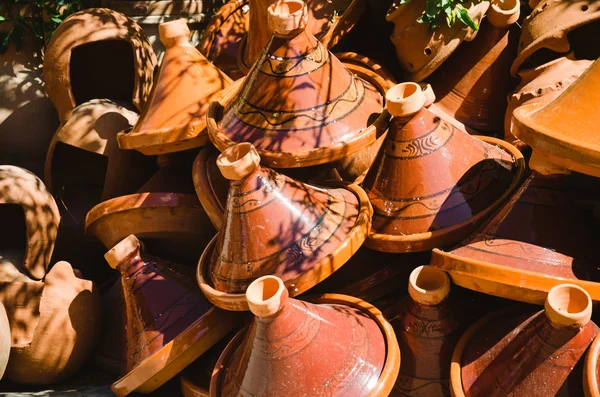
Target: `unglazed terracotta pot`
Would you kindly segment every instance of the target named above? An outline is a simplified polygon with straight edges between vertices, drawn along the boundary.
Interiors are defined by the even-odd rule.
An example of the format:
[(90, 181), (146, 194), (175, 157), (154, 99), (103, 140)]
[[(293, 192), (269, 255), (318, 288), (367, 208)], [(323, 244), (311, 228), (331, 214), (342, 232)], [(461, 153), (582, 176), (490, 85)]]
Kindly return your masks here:
[[(403, 4), (398, 0), (393, 3), (388, 11), (386, 19), (395, 25), (391, 40), (396, 48), (397, 57), (401, 65), (408, 75), (409, 80), (419, 82), (424, 79), (437, 69), (457, 48), (464, 40), (469, 41), (473, 40), (478, 33), (457, 20), (450, 28), (444, 20), (436, 29), (431, 30), (428, 24), (416, 22), (425, 10), (426, 0), (414, 0), (408, 1)], [(487, 1), (474, 0), (465, 2), (463, 6), (467, 9), (472, 20), (479, 26), (491, 3)]]
[(598, 362), (600, 357), (600, 337), (596, 337), (589, 349), (586, 356), (583, 373), (584, 375), (583, 380), (585, 397), (600, 397), (600, 367)]
[(521, 29), (516, 25), (520, 10), (520, 0), (493, 0), (487, 13), (487, 18), (482, 21), (477, 38), (470, 42), (463, 43), (454, 53), (428, 80), (434, 89), (437, 98), (436, 105), (448, 114), (467, 126), (481, 132), (496, 133), (502, 131), (507, 97), (514, 85), (510, 75), (510, 66), (514, 58)]
[(347, 70), (336, 57), (332, 54), (306, 30), (306, 6), (301, 0), (280, 0), (269, 8), (269, 23), (274, 32), (261, 55), (246, 79), (226, 89), (222, 101), (211, 104), (208, 115), (208, 129), (211, 140), (220, 151), (237, 143), (250, 142), (257, 148), (265, 164), (278, 168), (304, 167), (331, 162), (348, 156), (374, 143), (378, 134), (383, 132), (387, 117), (382, 111), (383, 97), (374, 86)]
[(506, 110), (504, 123), (505, 135), (504, 139), (514, 144), (523, 144), (512, 133), (512, 122), (513, 112), (517, 107), (531, 103), (547, 104), (552, 101), (574, 82), (594, 61), (588, 60), (577, 60), (572, 52), (567, 55), (556, 59), (537, 67), (531, 69), (521, 70), (518, 73), (521, 79), (520, 83), (514, 91), (508, 98), (508, 106)]
[(513, 134), (531, 147), (540, 155), (544, 157), (550, 162), (570, 170), (594, 176), (600, 178), (600, 137), (595, 134), (590, 134), (596, 127), (597, 110), (600, 105), (600, 63), (596, 60), (572, 85), (553, 100), (545, 104), (534, 102), (519, 107), (513, 111)]
[[(233, 0), (224, 5), (212, 18), (203, 34), (199, 49), (209, 60), (232, 77), (236, 79), (246, 74), (260, 55), (263, 48), (268, 42), (272, 32), (267, 23), (268, 18), (267, 9), (276, 0)], [(308, 0), (308, 24), (307, 29), (321, 41), (326, 48), (332, 48), (349, 32), (360, 18), (367, 5), (367, 0), (336, 0), (332, 1), (314, 0)]]
[(364, 191), (356, 185), (345, 185), (339, 188), (322, 188), (302, 183), (259, 165), (260, 158), (253, 146), (248, 143), (234, 145), (219, 156), (217, 163), (222, 174), (231, 181), (225, 212), (224, 220), (219, 233), (206, 248), (199, 262), (197, 276), (198, 282), (203, 292), (214, 305), (230, 310), (248, 310), (247, 302), (243, 293), (250, 283), (260, 276), (273, 274), (283, 278), (292, 296), (298, 295), (319, 283), (345, 264), (361, 245), (369, 228), (372, 211)]
[(210, 393), (211, 397), (223, 397), (243, 395), (280, 396), (303, 396), (307, 394), (350, 397), (359, 396), (388, 396), (397, 375), (400, 362), (400, 352), (392, 328), (377, 309), (364, 301), (343, 295), (324, 295), (315, 299), (315, 303), (309, 303), (290, 298), (282, 280), (273, 276), (264, 276), (254, 281), (248, 288), (245, 295), (252, 312), (256, 317), (250, 326), (242, 331), (230, 342), (217, 363), (211, 380)]
[(374, 211), (372, 227), (365, 245), (373, 249), (389, 252), (408, 252), (423, 251), (456, 243), (469, 234), (517, 188), (524, 174), (525, 166), (523, 158), (519, 151), (508, 143), (492, 138), (476, 138), (446, 122), (425, 107), (430, 101), (417, 83), (402, 83), (389, 90), (387, 96), (387, 109), (394, 116), (380, 153), (367, 174), (362, 185), (367, 192)]
[(466, 328), (462, 308), (450, 298), (450, 280), (446, 272), (427, 266), (420, 266), (411, 273), (408, 285), (409, 296), (391, 305), (383, 311), (393, 327), (402, 353), (400, 373), (390, 396), (450, 396), (449, 377), (452, 354), (459, 339)]
[(0, 380), (3, 377), (9, 358), (11, 346), (11, 330), (9, 322), (6, 311), (1, 303), (0, 305), (0, 370)]
[(134, 22), (122, 14), (105, 8), (92, 8), (71, 15), (57, 28), (45, 52), (43, 72), (45, 88), (58, 113), (61, 122), (65, 122), (70, 116), (75, 107), (91, 100), (104, 98), (133, 104), (138, 110), (142, 109), (152, 87), (154, 69), (156, 65), (156, 58), (151, 46), (141, 28)]
[(52, 384), (65, 379), (77, 372), (86, 361), (94, 349), (99, 334), (102, 314), (99, 294), (93, 282), (81, 278), (68, 262), (61, 261), (54, 265), (44, 279), (42, 296), (39, 305), (39, 318), (30, 343), (21, 347), (13, 346), (4, 378), (17, 383), (38, 384)]
[(119, 133), (118, 140), (120, 149), (134, 149), (148, 155), (181, 151), (205, 145), (209, 140), (206, 130), (206, 115), (210, 102), (218, 98), (220, 92), (232, 83), (231, 79), (213, 65), (189, 43), (190, 32), (184, 19), (164, 23), (159, 26), (161, 40), (167, 49), (151, 93), (138, 121), (132, 130)]
[(125, 358), (125, 376), (114, 383), (111, 388), (117, 396), (124, 396), (134, 391), (142, 393), (152, 392), (174, 376), (208, 349), (236, 325), (235, 313), (226, 312), (216, 308), (206, 301), (191, 279), (185, 275), (185, 270), (179, 270), (179, 265), (150, 255), (141, 255), (139, 242), (134, 235), (130, 235), (106, 253), (105, 257), (109, 265), (120, 272), (125, 304), (127, 351)]
[(592, 302), (585, 290), (577, 286), (569, 284), (562, 284), (551, 289), (545, 303), (545, 310), (535, 313), (523, 308), (515, 307), (492, 313), (475, 323), (462, 337), (454, 352), (451, 373), (452, 395), (457, 397), (498, 396), (514, 397), (521, 396), (541, 397), (546, 396), (558, 396), (563, 397), (581, 395), (583, 355), (588, 347), (599, 332), (598, 328), (591, 320)]
[(533, 10), (524, 20), (518, 48), (518, 54), (512, 65), (511, 70), (512, 75), (516, 77), (521, 65), (531, 56), (537, 52), (543, 50), (558, 53), (567, 53), (575, 43), (570, 43), (569, 33), (578, 28), (582, 27), (600, 19), (600, 3), (584, 0), (543, 0), (538, 2)]
[(42, 279), (45, 275), (54, 249), (60, 218), (59, 210), (53, 197), (47, 190), (42, 181), (30, 172), (18, 167), (3, 165), (0, 169), (0, 219), (3, 225), (2, 240), (0, 251), (1, 260), (11, 262), (18, 269), (34, 279)]
[(551, 288), (566, 281), (586, 288), (594, 300), (600, 300), (600, 276), (596, 267), (600, 259), (594, 247), (594, 235), (579, 212), (573, 200), (574, 187), (570, 177), (562, 175), (545, 176), (534, 173), (505, 205), (488, 223), (448, 253), (435, 248), (432, 255), (431, 264), (449, 272), (455, 284), (480, 292), (529, 303), (542, 304)]

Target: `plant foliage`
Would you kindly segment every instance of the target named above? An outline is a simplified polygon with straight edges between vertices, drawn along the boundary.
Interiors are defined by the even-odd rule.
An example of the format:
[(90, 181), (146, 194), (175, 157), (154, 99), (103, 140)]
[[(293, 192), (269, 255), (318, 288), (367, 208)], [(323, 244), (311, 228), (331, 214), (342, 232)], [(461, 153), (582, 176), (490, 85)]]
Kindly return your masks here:
[[(474, 30), (478, 30), (478, 26), (470, 17), (467, 9), (463, 7), (462, 3), (464, 3), (468, 0), (426, 0), (426, 6), (422, 15), (418, 20), (419, 23), (427, 23), (431, 30), (435, 29), (445, 21), (450, 28), (457, 20)], [(399, 4), (404, 4), (410, 0), (401, 0)]]

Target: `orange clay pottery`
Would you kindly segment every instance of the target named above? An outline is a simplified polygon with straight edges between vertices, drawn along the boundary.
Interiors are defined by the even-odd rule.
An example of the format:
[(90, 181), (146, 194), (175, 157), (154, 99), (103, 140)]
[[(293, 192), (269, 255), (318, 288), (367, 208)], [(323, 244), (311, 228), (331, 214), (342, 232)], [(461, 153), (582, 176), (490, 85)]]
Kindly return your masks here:
[(592, 302), (585, 290), (575, 285), (561, 284), (552, 288), (549, 292), (542, 311), (532, 313), (531, 308), (515, 306), (489, 314), (472, 325), (461, 338), (453, 354), (450, 376), (452, 395), (456, 397), (500, 396), (513, 397), (522, 396), (539, 397), (554, 396), (565, 397), (582, 395), (582, 370), (584, 353), (600, 329), (591, 321)]
[[(402, 67), (407, 72), (409, 80), (419, 82), (427, 77), (439, 67), (458, 47), (464, 40), (472, 41), (478, 33), (462, 23), (457, 19), (450, 28), (444, 20), (437, 28), (433, 29), (426, 23), (417, 22), (425, 10), (427, 0), (410, 0), (403, 3), (399, 0), (395, 0), (391, 6), (386, 16), (387, 20), (395, 25), (391, 40), (395, 46), (398, 59)], [(489, 1), (474, 0), (465, 2), (461, 5), (467, 10), (472, 20), (479, 26), (489, 7)]]
[(570, 176), (560, 175), (545, 176), (535, 173), (528, 178), (520, 189), (486, 225), (448, 252), (435, 249), (432, 255), (431, 264), (449, 272), (455, 284), (480, 292), (529, 303), (542, 304), (548, 291), (554, 286), (564, 282), (580, 285), (587, 290), (594, 300), (600, 301), (600, 278), (597, 268), (600, 258), (594, 249), (594, 237), (584, 218), (580, 215), (573, 199), (573, 189)]
[(553, 100), (547, 104), (531, 103), (519, 107), (513, 111), (513, 134), (534, 149), (533, 150), (550, 162), (567, 169), (600, 178), (600, 136), (589, 131), (595, 131), (597, 111), (600, 105), (600, 63), (595, 61), (572, 85)]
[(492, 133), (502, 132), (507, 96), (514, 85), (510, 75), (510, 66), (514, 58), (521, 29), (516, 24), (520, 10), (520, 0), (492, 0), (486, 18), (482, 21), (477, 38), (470, 42), (463, 43), (455, 52), (428, 80), (434, 89), (437, 98), (436, 105), (446, 113), (472, 129), (483, 132)]
[(450, 280), (447, 273), (429, 266), (421, 266), (413, 270), (409, 278), (408, 288), (409, 296), (393, 303), (383, 312), (389, 320), (395, 331), (402, 354), (400, 372), (390, 396), (395, 397), (418, 396), (450, 396), (449, 381), (450, 365), (453, 351), (464, 330), (464, 313), (450, 296)]
[(11, 346), (11, 330), (9, 322), (6, 311), (1, 303), (0, 305), (0, 367), (0, 380), (3, 377), (9, 358)]
[(359, 396), (387, 396), (391, 390), (397, 375), (400, 363), (400, 351), (392, 328), (378, 309), (359, 299), (343, 295), (325, 294), (314, 299), (314, 304), (290, 298), (282, 280), (274, 276), (264, 276), (254, 281), (248, 288), (245, 295), (251, 311), (256, 316), (252, 324), (237, 334), (224, 351), (215, 367), (210, 386), (210, 397), (225, 397), (243, 395), (259, 395), (265, 397), (319, 395), (352, 397)]
[(585, 397), (600, 397), (600, 368), (599, 364), (600, 354), (600, 337), (597, 336), (590, 347), (585, 360), (583, 372), (584, 376), (583, 380), (584, 386), (584, 393)]
[(206, 115), (210, 102), (216, 99), (221, 91), (233, 81), (213, 65), (189, 43), (190, 32), (184, 19), (159, 24), (160, 38), (167, 49), (150, 96), (134, 129), (119, 133), (118, 140), (120, 149), (134, 149), (148, 155), (180, 151), (205, 145), (209, 140), (206, 130)]
[(130, 235), (106, 253), (105, 257), (109, 265), (120, 272), (125, 306), (127, 350), (125, 360), (125, 376), (114, 383), (110, 389), (118, 396), (125, 396), (132, 392), (150, 393), (165, 383), (212, 346), (237, 324), (234, 313), (226, 312), (214, 307), (206, 301), (190, 277), (186, 277), (185, 270), (179, 270), (179, 265), (159, 258), (140, 253), (140, 243), (134, 235)]
[(206, 248), (199, 261), (197, 276), (200, 287), (212, 303), (228, 310), (249, 310), (243, 293), (250, 283), (260, 276), (273, 274), (282, 278), (293, 296), (300, 294), (328, 277), (345, 263), (358, 249), (364, 240), (370, 225), (372, 211), (365, 192), (356, 185), (326, 189), (298, 182), (284, 175), (259, 165), (260, 157), (251, 144), (243, 143), (231, 147), (219, 156), (217, 163), (222, 174), (231, 181), (223, 222), (219, 233)]
[(236, 143), (251, 142), (257, 149), (263, 162), (271, 167), (282, 168), (304, 167), (331, 162), (348, 156), (374, 143), (378, 134), (383, 132), (388, 116), (382, 112), (383, 98), (376, 88), (350, 71), (305, 29), (307, 17), (307, 7), (301, 0), (279, 0), (269, 8), (269, 24), (274, 33), (247, 77), (227, 89), (220, 103), (215, 101), (209, 109), (207, 120), (210, 139), (221, 152)]
[(44, 279), (42, 295), (39, 304), (39, 317), (30, 343), (21, 347), (13, 346), (4, 379), (19, 383), (36, 384), (52, 384), (65, 379), (77, 372), (86, 361), (94, 349), (99, 334), (102, 314), (99, 294), (93, 282), (81, 278), (68, 262), (60, 261), (53, 266)]
[(122, 14), (106, 8), (92, 8), (73, 14), (63, 21), (54, 33), (44, 55), (43, 78), (47, 93), (58, 113), (61, 122), (65, 122), (70, 116), (75, 107), (91, 100), (104, 98), (133, 104), (137, 109), (141, 110), (151, 90), (156, 58), (151, 46), (140, 26)]
[(521, 36), (518, 47), (518, 52), (511, 68), (512, 75), (516, 77), (521, 65), (533, 55), (540, 52), (566, 53), (574, 47), (579, 47), (587, 45), (586, 38), (583, 39), (584, 43), (570, 42), (572, 32), (600, 19), (600, 3), (586, 0), (543, 0), (538, 2), (533, 10), (525, 19), (523, 23)]
[[(245, 75), (260, 55), (263, 48), (269, 41), (272, 31), (268, 25), (268, 8), (275, 0), (232, 0), (225, 4), (212, 18), (203, 34), (199, 48), (202, 53), (219, 68), (235, 79)], [(331, 1), (317, 0), (308, 0), (307, 29), (327, 48), (332, 48), (351, 30), (364, 12), (368, 2), (364, 0), (335, 0)]]
[(469, 234), (516, 189), (522, 178), (525, 167), (523, 158), (518, 150), (506, 142), (486, 137), (476, 138), (446, 122), (425, 107), (431, 100), (417, 83), (401, 83), (387, 92), (387, 109), (394, 116), (379, 155), (368, 172), (362, 185), (368, 195), (374, 211), (372, 227), (365, 245), (370, 248), (388, 252), (407, 252), (424, 251), (456, 243)]
[(30, 172), (18, 167), (3, 165), (0, 168), (0, 219), (3, 225), (3, 231), (0, 235), (0, 263), (9, 262), (21, 272), (34, 279), (42, 279), (46, 274), (46, 270), (53, 254), (60, 218), (59, 211), (54, 199), (40, 179)]

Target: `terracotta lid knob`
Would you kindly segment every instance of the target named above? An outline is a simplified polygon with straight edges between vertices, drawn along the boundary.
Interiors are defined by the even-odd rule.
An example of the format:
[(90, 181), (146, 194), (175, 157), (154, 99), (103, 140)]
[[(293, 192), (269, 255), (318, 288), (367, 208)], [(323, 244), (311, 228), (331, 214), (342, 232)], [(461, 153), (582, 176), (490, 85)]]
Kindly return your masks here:
[(494, 26), (500, 28), (506, 28), (518, 21), (520, 14), (520, 0), (493, 0), (487, 13), (488, 21)]
[(386, 96), (386, 107), (390, 114), (396, 117), (405, 117), (414, 115), (422, 108), (426, 105), (427, 101), (426, 95), (419, 84), (412, 82), (404, 82), (396, 85), (387, 91)]
[(447, 273), (439, 269), (429, 266), (420, 266), (412, 271), (409, 278), (408, 293), (415, 302), (426, 305), (435, 305), (441, 303), (450, 294), (450, 280)]
[(187, 45), (191, 46), (189, 41), (190, 37), (190, 31), (188, 27), (185, 19), (179, 19), (177, 20), (171, 21), (159, 24), (159, 32), (160, 40), (164, 46), (168, 48), (177, 45)]
[(112, 268), (116, 269), (126, 260), (130, 258), (135, 255), (139, 255), (140, 243), (135, 235), (130, 235), (118, 243), (104, 255), (105, 259)]
[(260, 157), (252, 144), (248, 143), (239, 143), (227, 149), (220, 154), (216, 162), (223, 176), (229, 180), (238, 181), (250, 175), (258, 166), (260, 162)]
[(571, 284), (562, 284), (554, 287), (548, 293), (545, 303), (545, 313), (551, 324), (556, 328), (579, 328), (584, 326), (590, 321), (592, 313), (592, 303), (591, 298), (587, 292), (581, 287)]
[(280, 311), (289, 296), (288, 292), (283, 282), (279, 277), (273, 276), (264, 276), (257, 279), (250, 284), (246, 291), (246, 299), (252, 313), (258, 317), (271, 317)]
[(305, 29), (308, 19), (307, 5), (303, 1), (299, 0), (280, 0), (272, 4), (268, 9), (268, 23), (274, 35), (283, 37), (294, 36)]

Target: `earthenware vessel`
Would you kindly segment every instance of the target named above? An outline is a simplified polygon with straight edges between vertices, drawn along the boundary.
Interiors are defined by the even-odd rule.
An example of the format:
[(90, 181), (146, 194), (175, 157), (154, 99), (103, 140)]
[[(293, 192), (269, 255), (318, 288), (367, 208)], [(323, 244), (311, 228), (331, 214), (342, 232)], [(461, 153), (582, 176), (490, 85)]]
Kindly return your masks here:
[(131, 234), (106, 253), (105, 257), (109, 265), (120, 272), (125, 306), (127, 350), (125, 360), (124, 376), (113, 384), (111, 388), (117, 396), (124, 396), (134, 391), (144, 393), (152, 392), (174, 376), (212, 346), (235, 325), (234, 313), (225, 312), (213, 307), (202, 295), (190, 278), (185, 276), (185, 271), (179, 270), (179, 265), (147, 254), (141, 255), (139, 240)]
[(376, 308), (365, 302), (348, 296), (331, 294), (318, 297), (311, 303), (290, 298), (282, 280), (274, 276), (264, 276), (254, 281), (248, 288), (245, 295), (252, 313), (256, 316), (251, 325), (237, 334), (224, 351), (216, 365), (211, 381), (210, 392), (211, 397), (224, 397), (242, 394), (269, 396), (303, 396), (309, 391), (315, 395), (346, 396), (388, 396), (397, 375), (400, 359), (398, 344), (391, 327)]
[(408, 252), (423, 251), (456, 243), (469, 234), (516, 189), (522, 178), (525, 167), (522, 154), (510, 144), (493, 138), (476, 138), (446, 122), (425, 107), (430, 101), (417, 83), (401, 83), (387, 92), (387, 109), (394, 116), (380, 153), (368, 172), (362, 185), (367, 192), (374, 211), (372, 227), (365, 245), (370, 248), (388, 252)]
[(76, 373), (86, 361), (94, 349), (99, 334), (102, 314), (99, 294), (93, 282), (81, 278), (79, 273), (67, 262), (61, 261), (52, 267), (44, 279), (42, 296), (39, 305), (39, 317), (30, 343), (22, 347), (13, 346), (4, 378), (17, 383), (38, 384), (52, 384), (65, 379)]
[(518, 53), (511, 67), (511, 73), (515, 77), (525, 61), (538, 52), (551, 52), (564, 54), (573, 48), (584, 47), (590, 44), (591, 37), (582, 37), (582, 43), (571, 42), (571, 33), (576, 29), (591, 25), (600, 18), (600, 3), (583, 0), (543, 0), (538, 2), (533, 10), (524, 20), (518, 48)]
[(4, 226), (1, 234), (0, 257), (4, 257), (3, 261), (11, 261), (17, 269), (34, 279), (41, 279), (45, 276), (54, 248), (60, 220), (59, 210), (54, 199), (40, 179), (27, 170), (18, 167), (3, 165), (0, 169), (0, 217)]
[(513, 111), (513, 134), (531, 147), (540, 155), (544, 157), (550, 162), (567, 169), (600, 178), (600, 137), (589, 133), (595, 129), (597, 110), (600, 105), (600, 91), (596, 88), (600, 87), (600, 63), (596, 60), (572, 85), (553, 100), (547, 104), (531, 103), (519, 107)]
[(452, 359), (451, 378), (452, 395), (457, 397), (468, 396), (568, 396), (581, 395), (583, 355), (600, 329), (591, 321), (592, 301), (584, 289), (570, 284), (561, 284), (552, 288), (549, 292), (542, 311), (532, 313), (531, 309), (515, 306), (492, 313), (475, 323), (462, 337), (457, 346)]
[(520, 30), (516, 24), (520, 10), (519, 0), (492, 0), (486, 17), (481, 23), (478, 35), (473, 41), (463, 43), (446, 62), (427, 80), (432, 85), (437, 97), (436, 105), (449, 115), (473, 129), (481, 132), (496, 133), (502, 131), (507, 96), (515, 84), (510, 75), (510, 67), (517, 49)]
[(94, 99), (108, 99), (132, 104), (141, 111), (152, 87), (156, 58), (151, 46), (141, 28), (133, 21), (122, 14), (106, 8), (91, 8), (71, 15), (63, 21), (54, 33), (44, 55), (44, 85), (62, 123), (66, 121), (77, 106)]
[(531, 103), (547, 104), (552, 101), (574, 82), (594, 61), (584, 59), (580, 60), (575, 58), (572, 52), (567, 55), (553, 60), (540, 66), (529, 69), (523, 69), (518, 72), (521, 81), (512, 94), (508, 97), (508, 105), (506, 111), (504, 123), (505, 131), (505, 138), (508, 142), (524, 145), (512, 133), (512, 120), (513, 112), (517, 107)]
[[(548, 291), (554, 286), (566, 281), (584, 287), (595, 300), (600, 300), (600, 276), (596, 268), (600, 259), (594, 249), (593, 233), (579, 212), (573, 200), (574, 187), (569, 176), (561, 175), (544, 176), (534, 172), (517, 192), (489, 222), (449, 252), (434, 249), (430, 264), (449, 272), (455, 284), (484, 293), (530, 303), (543, 304)], [(528, 224), (528, 228), (523, 228), (522, 224)], [(556, 230), (565, 231), (557, 235)]]
[(383, 311), (394, 329), (402, 354), (400, 373), (390, 396), (412, 396), (416, 394), (427, 396), (450, 396), (449, 376), (452, 353), (465, 328), (464, 314), (461, 307), (455, 303), (450, 295), (450, 280), (446, 272), (427, 266), (420, 266), (411, 272), (408, 284), (409, 296), (395, 302)]
[(164, 23), (159, 26), (161, 40), (167, 49), (151, 93), (138, 121), (133, 129), (118, 133), (118, 141), (120, 149), (134, 149), (148, 155), (181, 151), (205, 145), (209, 140), (206, 130), (206, 113), (211, 102), (215, 100), (223, 89), (232, 83), (231, 79), (213, 65), (189, 43), (190, 32), (184, 19)]
[(101, 332), (94, 358), (94, 363), (101, 369), (114, 375), (121, 376), (123, 372), (126, 349), (125, 311), (125, 307), (122, 284), (119, 276), (113, 283), (109, 290), (102, 294), (102, 299), (103, 319)]
[(0, 343), (0, 379), (2, 379), (6, 368), (10, 353), (11, 345), (11, 330), (9, 322), (6, 311), (1, 303), (0, 306), (0, 330), (1, 334)]
[(371, 208), (363, 190), (355, 184), (336, 188), (322, 188), (298, 182), (284, 175), (259, 165), (260, 158), (254, 147), (248, 142), (231, 147), (221, 154), (217, 161), (220, 171), (231, 182), (223, 222), (219, 233), (206, 248), (200, 259), (197, 276), (200, 287), (211, 302), (220, 307), (230, 310), (248, 310), (247, 302), (243, 293), (250, 283), (260, 276), (273, 274), (281, 277), (289, 288), (292, 296), (298, 295), (322, 281), (346, 263), (363, 242), (370, 224)]
[[(394, 44), (399, 62), (408, 75), (408, 80), (419, 82), (427, 77), (439, 67), (458, 47), (464, 40), (469, 41), (473, 40), (478, 32), (463, 24), (457, 19), (450, 28), (444, 21), (435, 29), (430, 29), (429, 24), (417, 22), (425, 10), (426, 0), (416, 0), (404, 2), (397, 0), (391, 6), (386, 16), (387, 20), (395, 25), (391, 40)], [(476, 24), (480, 24), (489, 7), (490, 2), (474, 0), (463, 3), (464, 8), (468, 10), (469, 15)]]
[(600, 368), (598, 362), (600, 355), (600, 338), (596, 336), (586, 355), (583, 372), (584, 376), (583, 380), (585, 397), (596, 397), (600, 396)]
[(211, 104), (207, 120), (210, 139), (221, 152), (236, 143), (249, 142), (255, 145), (266, 165), (278, 168), (304, 167), (331, 162), (348, 156), (372, 144), (383, 130), (387, 117), (382, 111), (383, 97), (374, 86), (346, 69), (343, 64), (306, 30), (307, 7), (301, 0), (280, 0), (269, 7), (269, 24), (274, 33), (247, 77), (228, 88), (221, 101)]

